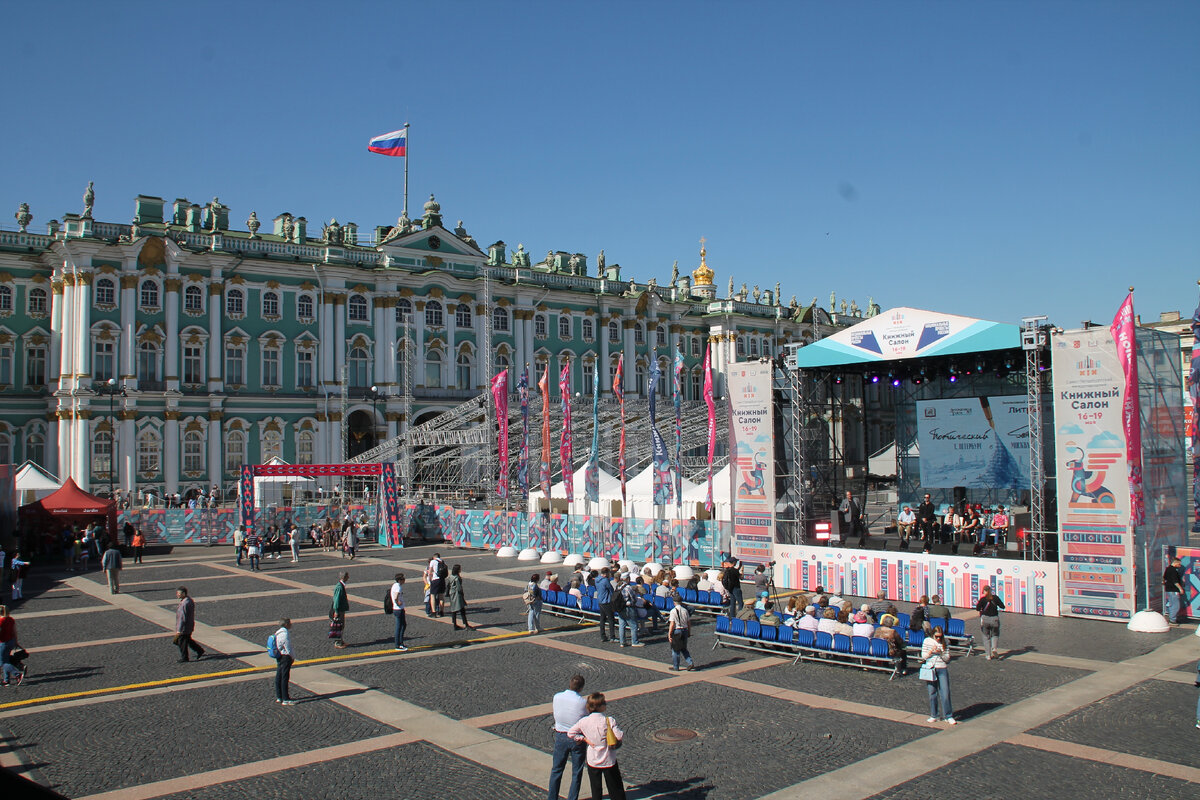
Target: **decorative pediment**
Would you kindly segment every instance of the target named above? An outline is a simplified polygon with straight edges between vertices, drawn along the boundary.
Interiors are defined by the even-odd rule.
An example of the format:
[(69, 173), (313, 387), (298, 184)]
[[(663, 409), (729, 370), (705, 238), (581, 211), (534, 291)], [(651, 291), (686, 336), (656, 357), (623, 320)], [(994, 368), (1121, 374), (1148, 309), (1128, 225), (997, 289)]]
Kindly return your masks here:
[(427, 230), (414, 231), (390, 240), (379, 246), (379, 250), (393, 258), (438, 256), (443, 259), (461, 259), (482, 264), (485, 259), (485, 254), (476, 247), (460, 239), (453, 233), (437, 225)]

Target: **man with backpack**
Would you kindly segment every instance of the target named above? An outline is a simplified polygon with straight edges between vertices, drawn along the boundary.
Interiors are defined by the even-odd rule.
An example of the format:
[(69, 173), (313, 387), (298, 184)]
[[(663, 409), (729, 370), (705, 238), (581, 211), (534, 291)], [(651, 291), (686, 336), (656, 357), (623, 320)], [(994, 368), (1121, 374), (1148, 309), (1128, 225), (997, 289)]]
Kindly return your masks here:
[(618, 630), (617, 639), (620, 646), (625, 648), (625, 629), (629, 627), (631, 646), (636, 647), (645, 647), (644, 643), (639, 642), (637, 611), (632, 586), (627, 582), (621, 581), (619, 588), (614, 592), (612, 600), (612, 608), (616, 615)]
[(394, 582), (390, 588), (385, 598), (385, 612), (393, 614), (395, 622), (395, 651), (407, 652), (408, 648), (404, 644), (404, 636), (406, 629), (406, 614), (402, 591), (405, 578), (404, 573), (396, 573)]
[(290, 641), (290, 629), (292, 624), (290, 619), (285, 618), (280, 621), (280, 627), (268, 641), (268, 655), (276, 659), (276, 671), (275, 682), (276, 702), (286, 706), (292, 706), (296, 704), (290, 697), (289, 693), (290, 673), (291, 667), (295, 659), (293, 647)]
[(435, 553), (428, 567), (428, 576), (430, 584), (431, 605), (434, 615), (440, 617), (444, 616), (444, 605), (446, 582), (449, 574), (449, 570), (439, 553)]
[(608, 642), (611, 638), (615, 639), (617, 635), (617, 624), (614, 614), (613, 600), (614, 592), (613, 584), (609, 576), (611, 572), (607, 566), (600, 570), (600, 577), (595, 580), (595, 597), (600, 613), (600, 633), (602, 642)]

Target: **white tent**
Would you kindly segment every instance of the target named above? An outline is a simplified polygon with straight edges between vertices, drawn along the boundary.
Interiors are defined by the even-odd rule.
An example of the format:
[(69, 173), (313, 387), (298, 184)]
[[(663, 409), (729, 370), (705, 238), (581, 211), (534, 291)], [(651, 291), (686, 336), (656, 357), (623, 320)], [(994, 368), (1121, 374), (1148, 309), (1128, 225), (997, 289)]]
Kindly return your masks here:
[(15, 489), (20, 492), (21, 506), (42, 498), (59, 489), (61, 485), (61, 481), (43, 468), (31, 461), (26, 461), (16, 470), (15, 481)]
[[(586, 499), (586, 464), (573, 472), (573, 501), (578, 504), (583, 503)], [(599, 473), (599, 492), (602, 499), (610, 492), (615, 492), (616, 498), (620, 498), (620, 484), (618, 479), (600, 468)], [(531, 489), (528, 499), (528, 509), (535, 512), (544, 498), (539, 486)], [(551, 494), (552, 500), (564, 500), (566, 496), (566, 486), (563, 480), (551, 487)]]
[[(730, 516), (730, 505), (731, 491), (730, 478), (731, 466), (727, 465), (713, 474), (713, 499), (714, 505), (713, 518), (729, 520)], [(707, 481), (703, 481), (693, 489), (684, 493), (685, 504), (703, 503), (706, 499), (707, 491)]]
[[(301, 486), (314, 483), (312, 479), (294, 475), (292, 476), (256, 476), (253, 480), (256, 503), (261, 506), (279, 503), (286, 499), (290, 499), (291, 490), (286, 491), (282, 488), (286, 485)], [(289, 463), (278, 457), (273, 457), (264, 464), (290, 466)]]
[[(653, 502), (653, 465), (651, 464), (640, 473), (627, 481), (626, 487), (627, 507), (625, 512), (627, 516), (664, 517), (669, 518), (674, 516), (676, 506), (674, 500), (666, 506), (656, 506)], [(618, 501), (622, 498), (619, 479), (613, 481), (608, 492), (601, 487), (601, 501)], [(685, 496), (697, 486), (684, 477), (682, 481), (682, 490)], [(671, 469), (671, 476), (674, 481), (675, 470)]]
[(869, 458), (868, 469), (869, 474), (881, 477), (895, 477), (897, 473), (897, 455), (895, 442), (892, 442), (889, 446)]

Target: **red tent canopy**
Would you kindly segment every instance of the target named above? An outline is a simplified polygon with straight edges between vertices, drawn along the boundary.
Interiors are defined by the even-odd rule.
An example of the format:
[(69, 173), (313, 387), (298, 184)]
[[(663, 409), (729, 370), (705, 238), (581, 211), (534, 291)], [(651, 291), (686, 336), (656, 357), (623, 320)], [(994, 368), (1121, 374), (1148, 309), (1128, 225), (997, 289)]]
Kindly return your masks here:
[(94, 496), (80, 489), (72, 479), (68, 478), (61, 488), (38, 501), (22, 506), (18, 510), (18, 516), (22, 523), (48, 524), (52, 521), (67, 523), (83, 523), (105, 520), (110, 538), (115, 541), (117, 526), (117, 510), (115, 501)]

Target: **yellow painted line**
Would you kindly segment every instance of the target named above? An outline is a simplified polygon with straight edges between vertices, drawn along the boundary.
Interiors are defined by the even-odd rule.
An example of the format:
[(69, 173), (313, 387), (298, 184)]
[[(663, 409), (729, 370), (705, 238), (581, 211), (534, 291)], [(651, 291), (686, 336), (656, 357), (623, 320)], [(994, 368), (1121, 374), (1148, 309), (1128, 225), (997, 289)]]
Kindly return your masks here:
[[(113, 687), (108, 687), (23, 700), (0, 704), (0, 710), (30, 706), (137, 690), (190, 683), (274, 670), (274, 664), (260, 667), (247, 667), (197, 675), (184, 676)], [(466, 640), (437, 643), (409, 648), (408, 652), (415, 652), (456, 647), (528, 636), (527, 630), (492, 635)], [(296, 661), (293, 666), (302, 666), (386, 656), (399, 656), (404, 655), (391, 648), (366, 652), (348, 653)], [(548, 629), (549, 632), (571, 630), (582, 626), (574, 625)]]

